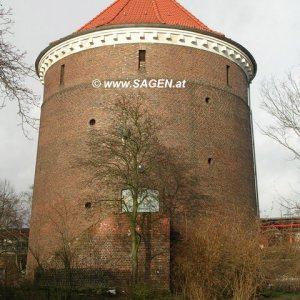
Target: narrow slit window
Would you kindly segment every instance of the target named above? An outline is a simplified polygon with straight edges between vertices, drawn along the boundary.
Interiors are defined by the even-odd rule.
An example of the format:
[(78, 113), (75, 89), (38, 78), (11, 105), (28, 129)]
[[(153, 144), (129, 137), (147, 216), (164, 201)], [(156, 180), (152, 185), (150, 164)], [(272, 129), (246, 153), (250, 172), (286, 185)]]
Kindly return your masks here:
[(63, 86), (64, 85), (64, 81), (65, 69), (65, 65), (63, 65), (65, 64), (61, 65), (60, 74), (60, 86)]
[(139, 70), (143, 70), (145, 69), (146, 57), (146, 50), (139, 50)]
[(229, 79), (230, 71), (230, 67), (228, 64), (226, 67), (226, 78), (227, 86), (231, 87), (230, 86), (230, 77)]

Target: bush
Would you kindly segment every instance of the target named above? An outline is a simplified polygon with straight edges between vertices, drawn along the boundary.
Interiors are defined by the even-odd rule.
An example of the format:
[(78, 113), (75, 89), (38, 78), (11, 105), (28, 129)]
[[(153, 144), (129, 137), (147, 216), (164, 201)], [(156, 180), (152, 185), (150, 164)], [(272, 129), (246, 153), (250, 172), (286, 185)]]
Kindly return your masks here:
[[(263, 262), (267, 280), (268, 288), (273, 290), (290, 291), (300, 291), (300, 267), (299, 263), (300, 257), (300, 250), (298, 242), (294, 243), (289, 242), (290, 237), (293, 237), (295, 233), (292, 228), (279, 231), (276, 229), (271, 229), (270, 231), (264, 232), (264, 236), (266, 240), (267, 247), (265, 249), (265, 258)], [(280, 240), (274, 240), (274, 237), (280, 237)]]
[(177, 280), (184, 295), (187, 299), (207, 300), (208, 299), (221, 299), (246, 300), (254, 298), (258, 288), (262, 282), (263, 277), (262, 263), (263, 253), (260, 248), (261, 238), (259, 222), (256, 221), (253, 213), (249, 210), (235, 203), (214, 202), (209, 204), (205, 203), (206, 209), (202, 214), (187, 227), (191, 229), (186, 233), (184, 240), (180, 242), (177, 262)]

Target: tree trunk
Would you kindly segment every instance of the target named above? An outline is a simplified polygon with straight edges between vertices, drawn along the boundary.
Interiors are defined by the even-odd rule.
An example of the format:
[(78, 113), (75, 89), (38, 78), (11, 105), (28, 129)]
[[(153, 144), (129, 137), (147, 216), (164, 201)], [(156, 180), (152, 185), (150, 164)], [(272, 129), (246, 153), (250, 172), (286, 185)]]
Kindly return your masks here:
[(139, 243), (138, 238), (139, 238), (135, 228), (136, 226), (136, 222), (133, 221), (135, 220), (131, 220), (131, 225), (130, 229), (131, 235), (131, 256), (132, 274), (132, 283), (135, 284), (138, 282), (138, 255)]

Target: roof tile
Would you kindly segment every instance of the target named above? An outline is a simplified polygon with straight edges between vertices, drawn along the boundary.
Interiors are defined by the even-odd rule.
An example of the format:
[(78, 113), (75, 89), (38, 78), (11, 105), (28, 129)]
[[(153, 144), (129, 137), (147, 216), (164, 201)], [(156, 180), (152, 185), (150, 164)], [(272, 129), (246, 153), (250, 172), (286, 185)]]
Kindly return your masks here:
[(174, 0), (117, 0), (93, 19), (78, 30), (80, 32), (87, 30), (109, 25), (138, 24), (159, 24), (174, 25), (192, 28), (214, 33), (223, 36), (223, 34), (212, 30), (200, 21), (177, 2)]

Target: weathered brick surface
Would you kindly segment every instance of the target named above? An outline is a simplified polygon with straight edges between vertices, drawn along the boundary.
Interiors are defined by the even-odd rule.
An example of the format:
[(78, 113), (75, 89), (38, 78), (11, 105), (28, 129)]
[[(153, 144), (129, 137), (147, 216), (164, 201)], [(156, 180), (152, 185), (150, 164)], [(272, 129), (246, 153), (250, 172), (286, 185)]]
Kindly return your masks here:
[[(124, 214), (116, 213), (91, 226), (77, 237), (72, 240), (72, 268), (73, 280), (75, 285), (85, 284), (90, 286), (97, 285), (126, 287), (131, 280), (130, 239), (130, 234), (128, 216)], [(154, 216), (150, 214), (145, 214), (145, 226), (141, 231), (143, 235), (139, 251), (139, 276), (142, 282), (146, 282), (156, 287), (169, 289), (170, 242), (169, 235), (170, 229), (169, 218), (161, 214), (157, 214)], [(47, 271), (41, 273), (37, 278), (39, 283), (43, 285), (55, 285), (60, 279), (64, 281), (64, 265), (53, 256), (48, 261)], [(60, 270), (58, 273), (53, 270)], [(93, 281), (90, 276), (94, 277)]]
[[(58, 246), (59, 237), (53, 228), (53, 219), (59, 218), (56, 210), (63, 211), (67, 207), (65, 218), (70, 220), (70, 234), (75, 238), (98, 223), (100, 232), (112, 233), (110, 242), (107, 241), (105, 257), (123, 257), (114, 262), (114, 270), (128, 270), (128, 250), (117, 245), (126, 238), (125, 225), (105, 229), (103, 224), (104, 220), (122, 220), (119, 201), (121, 190), (108, 188), (104, 183), (95, 191), (88, 186), (90, 175), (87, 171), (74, 167), (74, 160), (88, 151), (85, 142), (90, 129), (89, 120), (95, 118), (97, 128), (107, 128), (111, 118), (107, 107), (112, 104), (117, 96), (137, 92), (129, 89), (94, 89), (91, 84), (93, 79), (108, 80), (123, 80), (141, 78), (164, 78), (187, 81), (187, 89), (140, 89), (148, 109), (159, 119), (163, 126), (160, 136), (162, 143), (168, 148), (176, 150), (178, 162), (185, 162), (188, 170), (185, 174), (186, 180), (190, 186), (181, 192), (176, 208), (170, 217), (172, 229), (183, 234), (185, 219), (193, 216), (204, 199), (229, 199), (249, 203), (256, 208), (250, 115), (250, 110), (247, 103), (248, 85), (246, 77), (240, 67), (223, 57), (205, 51), (174, 45), (129, 44), (104, 47), (85, 51), (69, 56), (54, 64), (47, 72), (45, 79), (44, 102), (42, 108), (33, 204), (30, 243), (31, 247), (40, 249), (40, 255), (44, 261), (49, 261), (51, 254)], [(169, 269), (168, 249), (165, 256), (153, 262), (151, 279), (161, 281), (160, 276), (166, 276)], [(163, 233), (151, 237), (152, 250), (165, 249), (169, 242), (163, 224), (159, 228)], [(146, 50), (146, 71), (142, 72), (138, 70), (138, 52), (141, 48)], [(64, 85), (60, 86), (60, 67), (65, 63), (65, 74)], [(36, 264), (32, 256), (29, 256), (28, 263), (29, 270), (34, 268)], [(226, 71), (227, 65), (230, 65), (229, 84), (227, 84)], [(92, 202), (92, 207), (89, 211), (84, 206), (86, 202)], [(94, 237), (99, 236), (99, 232), (95, 230)], [(164, 277), (165, 284), (169, 281)]]

